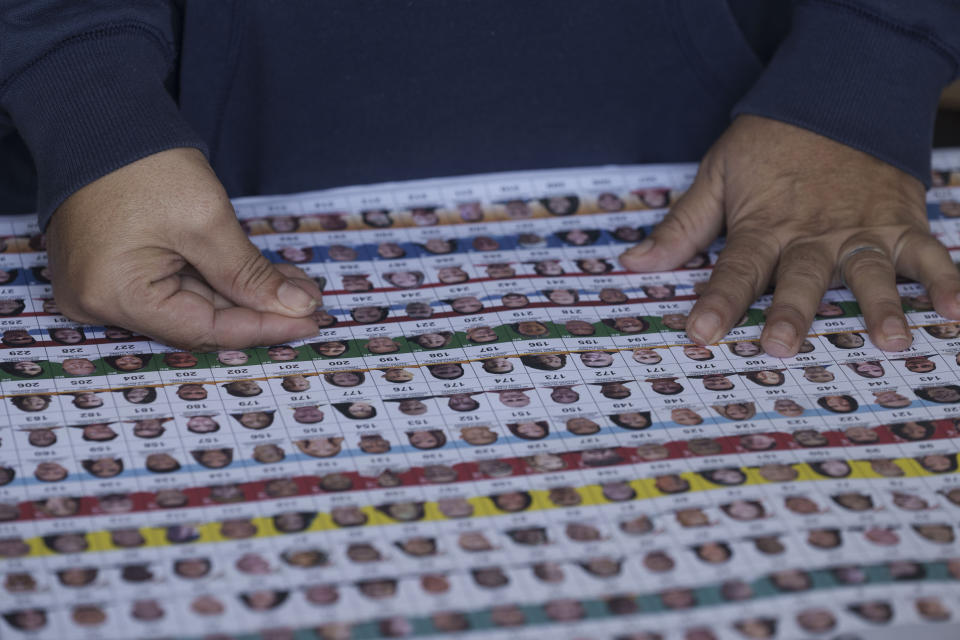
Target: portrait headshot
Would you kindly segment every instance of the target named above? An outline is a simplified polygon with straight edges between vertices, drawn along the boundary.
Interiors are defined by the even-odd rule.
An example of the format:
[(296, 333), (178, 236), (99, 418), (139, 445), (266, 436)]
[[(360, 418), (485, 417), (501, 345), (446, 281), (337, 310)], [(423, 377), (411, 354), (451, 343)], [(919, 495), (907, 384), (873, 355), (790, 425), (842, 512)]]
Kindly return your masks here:
[[(485, 271), (488, 278), (495, 279), (506, 279), (515, 277), (517, 274), (516, 269), (509, 263), (490, 263), (485, 266)], [(447, 282), (447, 284), (454, 284), (451, 282)]]
[(428, 372), (435, 378), (441, 380), (454, 380), (464, 376), (464, 369), (462, 364), (454, 362), (446, 363), (427, 365)]
[(712, 408), (721, 416), (729, 420), (736, 421), (742, 421), (751, 419), (756, 416), (756, 405), (752, 402), (735, 402), (724, 405), (713, 405)]
[(241, 398), (245, 398), (257, 396), (263, 393), (263, 390), (256, 380), (236, 380), (222, 385), (225, 391), (231, 396)]
[(150, 404), (157, 400), (158, 395), (156, 387), (130, 387), (120, 390), (120, 394), (125, 401), (132, 404)]
[(912, 356), (907, 358), (902, 359), (903, 365), (905, 369), (913, 373), (928, 373), (937, 369), (937, 365), (929, 356)]
[(382, 274), (383, 279), (395, 287), (405, 289), (413, 288), (421, 286), (424, 281), (424, 274), (420, 271), (397, 271), (395, 272), (387, 272)]
[(590, 229), (586, 230), (577, 228), (572, 230), (555, 232), (555, 236), (563, 243), (572, 246), (586, 246), (595, 244), (600, 236), (600, 231), (595, 229)]
[(583, 320), (567, 320), (563, 326), (565, 331), (572, 336), (578, 336), (583, 337), (596, 335), (597, 328), (592, 324)]
[(833, 413), (844, 414), (856, 412), (859, 407), (858, 401), (850, 395), (828, 395), (817, 398), (817, 404), (822, 408)]
[(461, 219), (464, 222), (478, 222), (483, 220), (485, 215), (482, 205), (479, 201), (468, 201), (466, 202), (461, 202), (457, 204), (457, 209)]
[(323, 378), (326, 383), (333, 386), (343, 388), (352, 388), (364, 384), (365, 380), (365, 373), (362, 371), (348, 371), (339, 371), (324, 373)]
[(296, 264), (311, 262), (313, 259), (314, 251), (312, 247), (299, 247), (287, 246), (279, 249), (277, 253), (284, 261)]
[[(381, 322), (387, 318), (389, 311), (389, 307), (371, 306), (361, 306), (350, 310), (351, 319), (360, 324), (373, 324)], [(329, 357), (336, 357), (334, 356), (326, 356)]]
[(600, 321), (611, 329), (620, 333), (629, 335), (630, 334), (642, 333), (650, 328), (650, 324), (646, 319), (635, 316), (625, 316), (613, 318), (605, 318)]
[(596, 258), (584, 258), (575, 260), (575, 264), (580, 272), (587, 274), (600, 275), (612, 272), (615, 268), (611, 263), (604, 259)]
[(557, 276), (564, 275), (565, 271), (562, 266), (559, 260), (553, 259), (555, 260), (542, 260), (533, 264), (533, 269), (536, 274), (540, 276)]
[(686, 345), (682, 347), (682, 352), (684, 356), (691, 360), (698, 361), (708, 361), (714, 359), (714, 355), (710, 348), (697, 345)]
[(326, 342), (312, 343), (309, 345), (318, 355), (324, 358), (336, 358), (341, 356), (348, 351), (348, 344), (344, 341), (335, 340)]
[(927, 334), (935, 339), (946, 340), (951, 340), (960, 337), (960, 323), (956, 322), (952, 322), (938, 325), (928, 325), (922, 327)]
[[(484, 305), (482, 301), (475, 296), (465, 296), (445, 301), (454, 311), (460, 314), (465, 315), (476, 313), (484, 309)], [(520, 297), (516, 299), (523, 304), (515, 304), (512, 306), (525, 306), (527, 303), (525, 296), (520, 296), (520, 294), (507, 294), (506, 298), (510, 296)], [(504, 301), (505, 306), (511, 306), (511, 305)]]
[(844, 478), (850, 476), (852, 472), (852, 468), (848, 462), (844, 460), (827, 460), (825, 461), (809, 462), (808, 465), (816, 474), (829, 478)]
[(863, 336), (856, 332), (851, 332), (847, 333), (837, 333), (825, 334), (824, 337), (836, 348), (845, 350), (854, 349), (858, 349), (864, 347), (865, 343)]
[(233, 448), (214, 448), (216, 449), (194, 450), (190, 452), (195, 461), (202, 466), (209, 469), (219, 469), (229, 466), (233, 460)]
[(520, 359), (524, 366), (530, 368), (543, 371), (555, 371), (561, 369), (566, 366), (567, 360), (567, 353), (547, 353), (545, 354), (521, 355)]
[(471, 243), (471, 249), (477, 252), (498, 251), (501, 247), (500, 242), (494, 237), (486, 235), (479, 235), (474, 237)]
[(40, 377), (45, 373), (43, 365), (39, 362), (28, 360), (22, 360), (13, 362), (4, 362), (0, 363), (0, 370), (15, 378), (22, 378), (27, 379)]
[(506, 425), (508, 430), (516, 437), (526, 440), (541, 440), (548, 437), (550, 430), (548, 421), (527, 421), (529, 422), (507, 423)]
[(183, 351), (168, 352), (163, 355), (163, 362), (165, 366), (176, 369), (183, 369), (196, 367), (199, 363), (197, 356), (191, 353)]
[(337, 456), (342, 450), (343, 437), (321, 437), (307, 439), (295, 440), (294, 444), (300, 452), (308, 456), (316, 458), (327, 458)]
[(910, 422), (889, 425), (890, 431), (899, 438), (906, 441), (921, 441), (929, 439), (934, 435), (936, 428), (932, 422), (926, 421), (912, 421)]
[(926, 401), (941, 404), (953, 404), (960, 403), (960, 385), (947, 384), (942, 385), (917, 388), (913, 390), (916, 396)]
[[(597, 207), (604, 212), (615, 212), (623, 210), (625, 206), (624, 200), (616, 194), (611, 192), (604, 192), (597, 195), (596, 200)], [(642, 234), (638, 237), (632, 236), (628, 238), (624, 238), (624, 241), (631, 242), (637, 242), (643, 238)], [(622, 228), (631, 229), (628, 227), (618, 227), (617, 231)]]
[(861, 377), (874, 379), (883, 377), (885, 374), (884, 366), (878, 361), (863, 361), (859, 362), (851, 362), (846, 365), (854, 374)]
[(547, 300), (556, 305), (573, 305), (578, 303), (580, 299), (579, 293), (573, 289), (550, 289), (541, 291)]
[(463, 441), (472, 446), (480, 446), (492, 444), (498, 440), (498, 434), (492, 430), (487, 426), (472, 426), (460, 428), (460, 436)]
[(45, 395), (32, 394), (30, 395), (14, 396), (10, 398), (11, 403), (18, 409), (24, 412), (33, 413), (42, 412), (48, 409), (51, 403), (51, 396)]
[(485, 344), (498, 341), (500, 338), (490, 326), (483, 325), (481, 326), (472, 326), (464, 333), (468, 341), (475, 344)]
[(101, 457), (103, 458), (81, 460), (81, 465), (87, 472), (96, 477), (102, 479), (111, 478), (121, 474), (124, 469), (124, 464), (122, 458)]
[(27, 329), (7, 329), (3, 331), (0, 341), (4, 345), (12, 347), (25, 347), (34, 345), (37, 341)]
[(292, 393), (297, 393), (309, 390), (312, 387), (309, 378), (312, 374), (291, 374), (282, 377), (280, 385), (283, 390)]
[(383, 454), (389, 452), (392, 447), (391, 442), (379, 434), (365, 434), (360, 436), (358, 444), (359, 450), (366, 454), (375, 455)]
[(180, 462), (169, 453), (161, 452), (148, 454), (145, 459), (144, 465), (147, 470), (154, 473), (172, 473), (178, 471), (181, 467)]
[(650, 411), (635, 412), (626, 412), (618, 414), (612, 414), (608, 416), (612, 423), (621, 428), (634, 431), (637, 431), (649, 428), (652, 424), (651, 417)]
[(784, 384), (786, 379), (783, 370), (760, 370), (756, 371), (752, 371), (740, 374), (746, 379), (753, 383), (763, 387), (778, 387)]
[(580, 362), (587, 367), (592, 368), (603, 368), (610, 367), (614, 361), (614, 355), (610, 352), (593, 350), (579, 353)]
[(632, 396), (633, 393), (627, 383), (621, 382), (606, 382), (602, 383), (593, 383), (593, 386), (599, 387), (601, 395), (607, 399), (616, 400), (621, 400)]
[(600, 425), (596, 422), (590, 419), (583, 417), (575, 417), (567, 420), (565, 425), (568, 432), (577, 436), (584, 436), (596, 434), (601, 430)]
[(152, 354), (125, 354), (118, 356), (107, 356), (103, 357), (103, 361), (109, 366), (117, 371), (126, 373), (139, 371), (145, 368), (150, 362)]
[(723, 486), (738, 486), (746, 482), (747, 477), (742, 469), (734, 467), (716, 469), (699, 472), (700, 476), (711, 483)]
[(370, 227), (377, 228), (387, 228), (393, 226), (394, 222), (391, 216), (391, 212), (386, 209), (370, 209), (361, 212), (361, 218), (364, 224)]
[(92, 423), (84, 425), (69, 425), (73, 428), (77, 428), (81, 430), (81, 439), (88, 442), (107, 442), (116, 439), (119, 434), (108, 425), (111, 423)]
[(344, 290), (353, 293), (357, 293), (371, 291), (373, 288), (373, 283), (369, 280), (370, 276), (367, 274), (343, 274), (341, 277), (341, 283)]
[(450, 347), (453, 340), (453, 333), (450, 331), (438, 331), (416, 335), (407, 339), (411, 341), (420, 347), (426, 349), (438, 349)]
[(888, 409), (894, 409), (907, 407), (912, 404), (912, 400), (908, 397), (903, 395), (892, 389), (878, 391), (873, 391), (874, 401), (879, 406)]
[(554, 196), (539, 199), (539, 202), (548, 213), (554, 216), (563, 217), (573, 215), (577, 212), (581, 201), (577, 195), (567, 195), (565, 196)]
[(397, 243), (391, 242), (382, 242), (377, 245), (377, 255), (381, 258), (389, 260), (404, 258), (407, 254), (405, 249)]
[(957, 454), (929, 454), (915, 459), (920, 466), (927, 472), (935, 474), (952, 473), (957, 471)]
[(803, 368), (803, 377), (810, 382), (818, 384), (822, 384), (832, 382), (835, 380), (834, 372), (828, 371), (827, 366), (815, 365), (813, 366), (808, 366)]
[(259, 430), (267, 428), (273, 424), (275, 410), (263, 410), (261, 411), (252, 411), (240, 413), (230, 413), (232, 418), (245, 428), (253, 430)]
[(744, 358), (755, 357), (763, 355), (764, 351), (759, 341), (738, 341), (725, 344), (732, 355)]

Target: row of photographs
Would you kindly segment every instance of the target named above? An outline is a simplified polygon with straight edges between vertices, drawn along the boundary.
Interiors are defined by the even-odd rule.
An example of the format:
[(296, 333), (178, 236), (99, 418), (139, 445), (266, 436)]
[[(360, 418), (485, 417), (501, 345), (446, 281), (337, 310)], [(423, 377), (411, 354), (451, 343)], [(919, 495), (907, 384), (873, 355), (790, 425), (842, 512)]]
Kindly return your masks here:
[[(418, 460), (407, 459), (411, 466), (385, 468), (376, 462), (314, 475), (275, 477), (282, 468), (275, 467), (258, 479), (234, 478), (233, 485), (223, 485), (224, 473), (211, 470), (206, 479), (195, 474), (174, 474), (153, 488), (136, 484), (127, 488), (110, 479), (100, 483), (77, 483), (54, 492), (52, 483), (41, 499), (16, 501), (18, 493), (12, 489), (17, 473), (6, 467), (3, 477), (5, 502), (0, 503), (0, 522), (85, 515), (98, 515), (227, 503), (325, 493), (390, 489), (393, 495), (405, 494), (403, 488), (496, 480), (499, 486), (512, 486), (510, 479), (565, 470), (576, 471), (581, 475), (592, 469), (608, 469), (600, 472), (609, 476), (615, 468), (656, 463), (658, 472), (681, 472), (708, 469), (719, 461), (745, 467), (758, 467), (760, 477), (771, 482), (817, 475), (774, 471), (774, 465), (787, 466), (833, 458), (872, 459), (869, 477), (901, 477), (949, 470), (951, 464), (928, 456), (952, 453), (957, 432), (956, 419), (931, 422), (914, 422), (873, 427), (851, 426), (842, 430), (744, 433), (721, 436), (700, 427), (686, 427), (673, 434), (673, 439), (656, 439), (633, 449), (602, 447), (602, 439), (582, 433), (593, 448), (582, 452), (538, 453), (517, 457), (479, 458), (473, 462), (426, 453)], [(411, 437), (427, 450), (446, 438), (443, 431), (430, 430)], [(877, 461), (918, 456), (920, 466), (901, 467)], [(306, 440), (296, 446), (316, 452)], [(596, 433), (585, 420), (575, 424)], [(90, 433), (105, 431), (101, 425), (94, 425)], [(643, 468), (634, 469), (639, 478), (645, 475)], [(221, 482), (204, 487), (203, 480)], [(229, 459), (233, 454), (229, 448), (222, 454)], [(259, 451), (273, 451), (274, 445), (268, 445)], [(93, 469), (95, 458), (84, 466)], [(172, 487), (169, 478), (178, 480)]]
[[(433, 523), (449, 523), (472, 516), (480, 518), (525, 514), (520, 518), (506, 518), (514, 526), (530, 522), (526, 514), (536, 513), (542, 524), (556, 518), (577, 517), (613, 504), (647, 509), (721, 502), (720, 508), (731, 521), (770, 525), (815, 524), (824, 517), (834, 523), (846, 520), (841, 508), (860, 521), (933, 528), (916, 532), (931, 543), (954, 544), (955, 538), (949, 518), (958, 501), (957, 454), (929, 454), (913, 459), (846, 460), (833, 457), (803, 464), (768, 463), (758, 467), (713, 467), (694, 472), (686, 464), (654, 465), (656, 476), (638, 476), (633, 467), (624, 467), (597, 484), (574, 486), (581, 479), (570, 473), (553, 473), (541, 479), (519, 477), (436, 488), (412, 487), (408, 490), (303, 493), (297, 481), (271, 482), (270, 490), (287, 492), (278, 504), (268, 500), (245, 501), (242, 489), (233, 484), (210, 487), (208, 505), (183, 510), (190, 500), (183, 491), (153, 495), (167, 508), (136, 511), (130, 494), (108, 494), (96, 499), (100, 517), (79, 513), (81, 503), (90, 510), (93, 497), (57, 496), (34, 501), (28, 510), (47, 516), (4, 523), (0, 557), (24, 558), (83, 552), (107, 552), (133, 548), (194, 543), (200, 544), (338, 530), (369, 525), (372, 529), (422, 522), (428, 530)], [(544, 544), (547, 536), (530, 540), (526, 534), (516, 543)], [(899, 540), (867, 538), (880, 546), (899, 544)], [(388, 495), (393, 502), (369, 504), (363, 501), (385, 499)], [(19, 513), (19, 504), (9, 504), (5, 512)], [(599, 531), (594, 538), (586, 537), (578, 541), (601, 540)], [(310, 488), (309, 478), (300, 478), (301, 483)], [(141, 506), (149, 498), (139, 495)]]
[[(872, 348), (850, 295), (833, 291), (820, 310), (810, 346), (793, 361), (767, 359), (757, 342), (765, 301), (752, 310), (729, 344), (700, 350), (687, 343), (682, 325), (716, 252), (676, 273), (641, 276), (619, 273), (618, 251), (643, 237), (690, 180), (689, 170), (611, 170), (442, 183), (435, 192), (417, 185), (239, 202), (238, 212), (268, 257), (302, 265), (327, 293), (315, 340), (230, 354), (175, 353), (115, 327), (78, 327), (60, 317), (45, 280), (42, 238), (28, 228), (14, 228), (0, 252), (3, 405), (9, 419), (0, 433), (0, 546), (5, 602), (0, 627), (17, 637), (128, 638), (264, 631), (263, 637), (373, 638), (472, 632), (493, 637), (538, 637), (564, 623), (557, 637), (771, 638), (863, 630), (872, 625), (950, 622), (960, 494), (953, 410), (960, 401), (954, 328), (932, 312), (921, 288), (900, 285), (918, 342), (897, 361)], [(960, 245), (950, 214), (951, 187), (931, 201), (935, 229), (948, 245)]]
[[(344, 587), (321, 582), (293, 588), (252, 588), (235, 596), (203, 591), (172, 597), (169, 592), (152, 593), (132, 602), (87, 601), (52, 610), (39, 607), (17, 609), (1, 616), (11, 638), (53, 637), (61, 629), (74, 638), (124, 638), (132, 629), (140, 633), (200, 639), (204, 631), (222, 638), (224, 633), (241, 632), (244, 638), (342, 640), (440, 635), (468, 631), (493, 631), (488, 635), (470, 635), (483, 638), (534, 638), (548, 632), (560, 638), (615, 638), (627, 640), (760, 640), (778, 638), (861, 637), (852, 632), (872, 634), (887, 627), (921, 623), (940, 625), (942, 633), (951, 634), (960, 601), (951, 562), (924, 563), (900, 561), (876, 565), (853, 564), (812, 572), (783, 572), (751, 581), (733, 579), (697, 589), (671, 588), (639, 594), (635, 591), (614, 592), (602, 597), (551, 595), (543, 602), (533, 602), (518, 589), (492, 602), (488, 597), (476, 602), (459, 597), (463, 582), (441, 574), (428, 574), (417, 580), (369, 580)], [(149, 570), (128, 572), (131, 580), (150, 579)], [(439, 603), (442, 608), (432, 612), (423, 611), (425, 602)], [(348, 606), (372, 600), (376, 604), (351, 610)], [(356, 619), (361, 612), (369, 615), (369, 621)], [(252, 629), (264, 629), (257, 635), (245, 635)]]

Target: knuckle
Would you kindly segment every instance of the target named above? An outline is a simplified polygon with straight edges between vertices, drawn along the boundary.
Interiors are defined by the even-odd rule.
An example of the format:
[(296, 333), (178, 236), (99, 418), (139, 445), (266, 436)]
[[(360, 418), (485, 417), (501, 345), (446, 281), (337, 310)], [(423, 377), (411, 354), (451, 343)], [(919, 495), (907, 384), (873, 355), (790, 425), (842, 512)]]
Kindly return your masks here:
[(698, 299), (696, 305), (697, 310), (708, 310), (713, 312), (722, 318), (727, 318), (739, 314), (752, 301), (753, 297), (748, 295), (742, 290), (733, 290), (724, 288), (722, 289), (712, 289)]
[(712, 294), (718, 292), (738, 300), (748, 293), (752, 297), (758, 294), (768, 279), (769, 275), (765, 273), (758, 262), (740, 253), (727, 253), (719, 260), (710, 283), (710, 290)]
[(311, 280), (311, 277), (302, 269), (296, 265), (281, 263), (275, 264), (271, 263), (274, 269), (284, 275), (290, 278), (294, 278), (306, 280)]
[(832, 269), (832, 264), (818, 255), (811, 253), (792, 252), (784, 256), (777, 270), (777, 281), (781, 282), (788, 279), (792, 282), (797, 281), (809, 283), (823, 289), (828, 284)]
[(768, 322), (781, 317), (804, 318), (813, 318), (815, 309), (810, 308), (804, 308), (802, 305), (787, 301), (779, 301), (775, 300), (768, 308), (767, 315)]
[(870, 299), (862, 303), (863, 311), (865, 315), (881, 317), (903, 315), (903, 310), (899, 299), (894, 297), (886, 296), (872, 296)]
[(683, 197), (677, 203), (656, 227), (655, 234), (660, 235), (668, 235), (672, 238), (681, 239), (688, 243), (690, 239), (698, 236), (701, 223), (699, 218), (704, 217), (695, 211), (695, 206), (688, 198)]
[(843, 266), (843, 274), (849, 283), (876, 281), (877, 277), (886, 281), (894, 282), (895, 274), (891, 263), (887, 255), (872, 251), (866, 251), (849, 258)]
[(252, 250), (242, 260), (233, 277), (232, 286), (234, 291), (257, 291), (269, 283), (274, 277), (276, 273), (273, 265), (262, 255)]

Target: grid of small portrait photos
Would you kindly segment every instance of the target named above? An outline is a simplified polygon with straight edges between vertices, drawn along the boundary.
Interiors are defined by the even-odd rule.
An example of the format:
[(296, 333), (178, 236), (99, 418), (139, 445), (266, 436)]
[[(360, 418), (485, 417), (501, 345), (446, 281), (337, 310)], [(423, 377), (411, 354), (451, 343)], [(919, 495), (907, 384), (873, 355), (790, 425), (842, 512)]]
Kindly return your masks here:
[[(299, 265), (324, 288), (317, 335), (303, 342), (213, 353), (177, 352), (117, 326), (79, 326), (58, 313), (46, 275), (43, 236), (26, 220), (2, 219), (0, 286), (0, 639), (256, 638), (336, 640), (465, 634), (478, 638), (673, 640), (872, 637), (877, 630), (939, 625), (947, 638), (960, 616), (960, 481), (957, 440), (960, 423), (960, 325), (937, 316), (921, 286), (898, 284), (915, 339), (908, 352), (884, 354), (871, 343), (849, 291), (829, 290), (800, 354), (784, 361), (765, 355), (758, 342), (769, 295), (757, 301), (725, 340), (708, 348), (690, 344), (684, 322), (720, 245), (670, 273), (632, 274), (621, 269), (616, 256), (645, 237), (693, 178), (692, 165), (510, 173), (237, 201), (237, 212), (254, 241), (272, 260)], [(947, 246), (960, 247), (960, 153), (939, 153), (928, 205), (933, 229)]]

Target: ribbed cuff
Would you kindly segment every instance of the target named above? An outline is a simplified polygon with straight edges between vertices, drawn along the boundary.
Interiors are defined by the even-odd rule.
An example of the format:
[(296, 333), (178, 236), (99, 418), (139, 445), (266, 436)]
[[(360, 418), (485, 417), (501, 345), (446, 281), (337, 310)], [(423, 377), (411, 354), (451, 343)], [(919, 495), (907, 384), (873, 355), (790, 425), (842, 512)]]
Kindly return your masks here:
[(38, 174), (38, 211), (41, 227), (45, 227), (56, 208), (71, 194), (85, 185), (123, 166), (153, 153), (177, 147), (194, 147), (208, 153), (204, 142), (184, 121), (164, 84), (170, 65), (161, 45), (149, 31), (132, 24), (106, 28), (71, 39), (30, 65), (9, 84), (0, 101), (30, 149)]
[(805, 128), (868, 153), (911, 174), (929, 186), (933, 124), (939, 95), (955, 72), (953, 60), (917, 31), (866, 12), (850, 4), (832, 0), (806, 0), (795, 7), (791, 32), (757, 82), (734, 108), (733, 115), (750, 114), (767, 117)]

